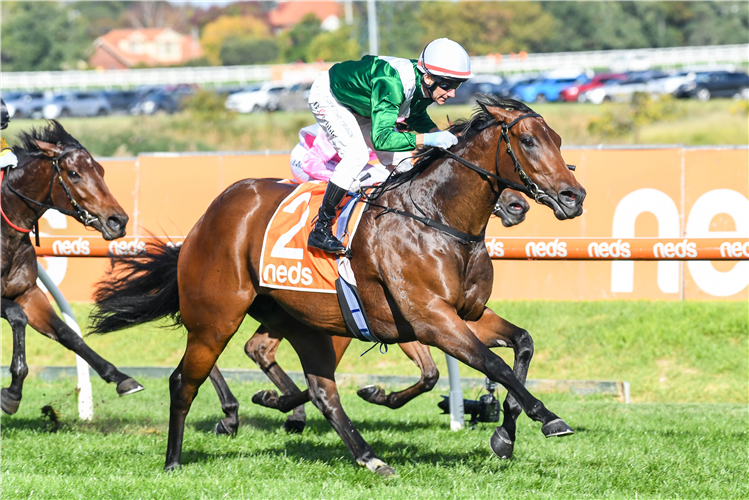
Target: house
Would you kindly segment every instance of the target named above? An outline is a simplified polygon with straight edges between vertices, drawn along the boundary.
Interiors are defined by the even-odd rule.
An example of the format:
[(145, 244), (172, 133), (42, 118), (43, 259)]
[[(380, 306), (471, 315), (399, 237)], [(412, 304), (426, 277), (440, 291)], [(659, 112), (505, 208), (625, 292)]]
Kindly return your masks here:
[(343, 14), (343, 7), (340, 2), (330, 1), (289, 1), (285, 2), (278, 2), (276, 7), (268, 12), (268, 20), (275, 33), (289, 29), (300, 22), (306, 15), (311, 13), (317, 16), (321, 21), (321, 26), (323, 30), (330, 31), (334, 31), (340, 27)]
[(90, 67), (100, 69), (128, 69), (137, 65), (156, 66), (179, 65), (202, 55), (202, 49), (198, 41), (196, 33), (190, 36), (183, 35), (168, 27), (166, 28), (127, 29), (115, 29), (96, 39), (93, 45), (93, 52), (88, 61)]

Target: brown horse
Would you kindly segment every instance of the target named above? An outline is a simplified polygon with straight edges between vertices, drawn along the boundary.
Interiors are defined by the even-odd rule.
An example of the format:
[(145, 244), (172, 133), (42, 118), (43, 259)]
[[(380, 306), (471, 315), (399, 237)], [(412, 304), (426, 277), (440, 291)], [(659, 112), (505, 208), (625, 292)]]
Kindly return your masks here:
[(2, 186), (2, 213), (1, 270), (2, 316), (10, 323), (13, 335), (13, 355), (10, 369), (12, 378), (10, 388), (2, 388), (1, 401), (2, 411), (11, 415), (18, 410), (22, 396), (23, 382), (28, 372), (25, 357), (25, 329), (27, 324), (81, 356), (105, 381), (117, 383), (117, 391), (121, 396), (142, 390), (141, 385), (95, 353), (55, 312), (45, 295), (37, 285), (37, 260), (28, 232), (48, 209), (56, 209), (99, 231), (107, 241), (124, 236), (128, 217), (110, 192), (103, 179), (104, 169), (77, 140), (67, 133), (57, 121), (50, 121), (46, 127), (21, 133), (19, 137), (23, 146), (14, 150), (19, 159), (19, 165), (4, 176)]
[[(400, 408), (419, 395), (431, 391), (439, 379), (439, 372), (430, 353), (429, 348), (418, 342), (398, 344), (404, 353), (418, 366), (421, 372), (420, 379), (414, 384), (404, 390), (387, 394), (383, 388), (378, 386), (365, 386), (356, 393), (370, 403), (387, 406), (392, 409)], [(285, 395), (297, 394), (300, 390), (276, 362), (275, 354), (283, 338), (281, 333), (272, 331), (262, 324), (245, 345), (244, 351)], [(223, 412), (226, 416), (216, 424), (215, 430), (216, 434), (236, 434), (239, 424), (239, 404), (216, 365), (211, 371), (210, 379), (218, 394)], [(504, 189), (492, 213), (499, 217), (506, 228), (522, 223), (530, 207), (520, 192), (510, 189)], [(304, 405), (295, 407), (283, 425), (286, 431), (292, 433), (301, 433), (306, 425), (306, 417)], [(352, 339), (347, 337), (334, 337), (333, 342), (338, 363), (349, 346)]]
[[(538, 114), (520, 102), (483, 96), (472, 119), (454, 126), (463, 135), (452, 151), (428, 149), (412, 169), (370, 196), (371, 208), (364, 213), (352, 245), (352, 266), (373, 333), (384, 343), (419, 342), (442, 350), (501, 384), (509, 391), (504, 410), (515, 418), (522, 411), (541, 424), (545, 437), (571, 434), (573, 430), (523, 386), (532, 353), (532, 341), (525, 330), (508, 330), (506, 323), (485, 306), (491, 292), (493, 270), (484, 242), (484, 231), (503, 187), (520, 188), (551, 208), (559, 220), (580, 216), (585, 192), (566, 165), (560, 151), (561, 139)], [(394, 470), (378, 458), (343, 411), (335, 382), (336, 355), (330, 335), (350, 337), (335, 296), (261, 287), (259, 264), (264, 231), (276, 208), (294, 188), (265, 178), (237, 182), (218, 196), (190, 232), (179, 251), (161, 243), (145, 258), (143, 273), (114, 276), (95, 295), (99, 309), (93, 331), (104, 333), (168, 315), (184, 324), (188, 331), (185, 355), (170, 378), (170, 418), (165, 470), (180, 467), (185, 419), (198, 390), (246, 314), (275, 331), (282, 332), (298, 354), (308, 383), (310, 398), (341, 437), (357, 463), (385, 476)], [(501, 342), (522, 345), (514, 370), (488, 348)], [(287, 411), (301, 404), (301, 395), (275, 397), (271, 393), (262, 398), (263, 405)], [(514, 428), (499, 427), (491, 440), (494, 451), (514, 440)]]

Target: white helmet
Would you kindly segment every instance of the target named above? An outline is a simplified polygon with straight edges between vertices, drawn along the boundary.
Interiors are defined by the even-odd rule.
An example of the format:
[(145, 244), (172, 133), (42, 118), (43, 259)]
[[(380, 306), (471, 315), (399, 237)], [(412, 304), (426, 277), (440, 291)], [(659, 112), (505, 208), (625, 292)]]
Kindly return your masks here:
[(429, 74), (440, 78), (463, 81), (472, 77), (470, 58), (466, 51), (460, 44), (446, 38), (440, 38), (431, 42), (425, 47), (420, 56), (417, 63), (417, 67), (420, 72)]

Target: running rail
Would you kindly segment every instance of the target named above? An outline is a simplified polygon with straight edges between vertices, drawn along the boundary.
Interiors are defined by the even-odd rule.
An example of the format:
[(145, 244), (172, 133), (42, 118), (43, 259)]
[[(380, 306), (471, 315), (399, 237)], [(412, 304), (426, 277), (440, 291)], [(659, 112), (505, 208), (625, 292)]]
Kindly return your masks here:
[[(671, 260), (678, 261), (730, 261), (749, 260), (749, 238), (592, 238), (570, 237), (542, 238), (512, 237), (486, 237), (487, 251), (492, 259), (529, 260), (628, 260), (651, 261)], [(40, 247), (34, 247), (38, 256), (89, 257), (133, 256), (147, 251), (147, 244), (152, 237), (125, 237), (107, 243), (99, 236), (61, 236), (57, 237), (40, 237)], [(159, 238), (168, 240), (172, 245), (181, 245), (185, 237), (164, 236)]]

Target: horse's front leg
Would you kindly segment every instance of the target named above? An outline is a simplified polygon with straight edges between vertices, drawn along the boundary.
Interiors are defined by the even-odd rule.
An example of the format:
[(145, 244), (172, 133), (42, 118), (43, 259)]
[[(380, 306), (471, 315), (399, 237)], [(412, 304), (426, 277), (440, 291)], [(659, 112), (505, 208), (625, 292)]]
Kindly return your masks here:
[(568, 435), (574, 432), (564, 421), (546, 408), (543, 403), (532, 395), (504, 361), (486, 346), (448, 304), (431, 308), (429, 316), (412, 323), (418, 340), (425, 344), (435, 346), (504, 386), (519, 404), (522, 409), (531, 419), (543, 423), (542, 431), (546, 437)]
[[(468, 326), (482, 343), (488, 347), (511, 347), (514, 352), (514, 359), (513, 372), (520, 383), (525, 384), (530, 364), (534, 351), (533, 340), (527, 331), (501, 318), (486, 307), (478, 321), (466, 321)], [(516, 437), (516, 421), (522, 409), (509, 391), (503, 405), (504, 416), (502, 425), (497, 428), (491, 440), (491, 447), (498, 457), (508, 459), (512, 457), (513, 450)]]
[(117, 383), (117, 393), (122, 396), (143, 390), (143, 386), (132, 378), (121, 372), (113, 365), (104, 359), (90, 348), (77, 333), (58, 317), (45, 295), (38, 287), (34, 286), (16, 300), (22, 307), (28, 318), (28, 323), (37, 331), (58, 342), (68, 349), (74, 352), (87, 362), (107, 383)]
[(439, 372), (429, 351), (429, 347), (417, 342), (398, 344), (404, 352), (419, 368), (421, 372), (420, 380), (413, 385), (401, 391), (387, 394), (381, 386), (370, 385), (357, 390), (358, 395), (370, 403), (382, 405), (392, 409), (396, 409), (401, 407), (423, 393), (431, 391), (439, 379)]
[(25, 357), (25, 333), (27, 322), (27, 317), (20, 305), (11, 300), (3, 298), (1, 303), (2, 317), (6, 319), (11, 326), (13, 338), (13, 348), (12, 361), (10, 366), (11, 378), (11, 385), (7, 388), (3, 388), (0, 395), (0, 406), (3, 412), (9, 415), (16, 413), (20, 405), (22, 394), (23, 383), (28, 373), (28, 368)]

